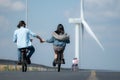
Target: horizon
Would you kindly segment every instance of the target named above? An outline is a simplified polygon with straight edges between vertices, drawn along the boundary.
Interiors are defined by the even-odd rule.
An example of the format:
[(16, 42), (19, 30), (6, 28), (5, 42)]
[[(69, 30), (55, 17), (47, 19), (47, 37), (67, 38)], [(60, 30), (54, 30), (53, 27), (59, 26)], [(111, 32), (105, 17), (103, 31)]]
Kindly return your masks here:
[[(9, 60), (9, 59), (0, 59), (0, 65), (8, 65), (8, 66), (11, 66), (11, 65), (16, 66), (16, 64), (15, 63), (17, 62), (17, 60)], [(43, 64), (35, 64), (35, 63), (32, 63), (30, 65), (28, 65), (28, 67), (36, 67), (36, 70), (37, 68), (41, 67), (41, 68), (47, 68), (49, 72), (49, 67), (50, 69), (56, 69), (56, 68), (54, 68), (53, 66), (47, 66), (47, 65), (43, 65)], [(79, 69), (80, 71), (83, 71), (83, 70), (90, 70), (92, 71), (95, 70), (95, 71), (100, 71), (101, 72), (101, 71), (104, 71), (104, 72), (120, 72), (119, 70), (106, 70), (106, 69)], [(61, 65), (62, 69), (71, 70), (71, 68), (65, 68), (63, 67)], [(6, 64), (1, 64), (1, 60)], [(9, 63), (6, 63), (6, 61), (9, 61)], [(17, 65), (20, 66), (20, 65)], [(5, 62), (4, 61), (5, 61)], [(10, 68), (9, 68), (10, 69)], [(12, 71), (12, 70), (11, 70)], [(38, 70), (39, 71), (39, 70)], [(43, 71), (44, 71), (44, 70)], [(46, 70), (45, 70), (46, 71)]]

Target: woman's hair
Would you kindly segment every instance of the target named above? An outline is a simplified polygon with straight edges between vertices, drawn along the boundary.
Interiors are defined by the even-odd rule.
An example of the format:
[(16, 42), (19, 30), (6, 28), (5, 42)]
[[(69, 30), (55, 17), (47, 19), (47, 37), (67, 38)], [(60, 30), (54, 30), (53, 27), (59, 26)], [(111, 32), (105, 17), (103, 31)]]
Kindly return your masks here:
[(57, 29), (56, 31), (55, 31), (58, 35), (63, 34), (65, 33), (64, 28), (65, 27), (61, 24), (58, 24)]
[(22, 27), (20, 26), (26, 27), (26, 25), (25, 21), (22, 20), (18, 22), (20, 23), (16, 26), (19, 28)]

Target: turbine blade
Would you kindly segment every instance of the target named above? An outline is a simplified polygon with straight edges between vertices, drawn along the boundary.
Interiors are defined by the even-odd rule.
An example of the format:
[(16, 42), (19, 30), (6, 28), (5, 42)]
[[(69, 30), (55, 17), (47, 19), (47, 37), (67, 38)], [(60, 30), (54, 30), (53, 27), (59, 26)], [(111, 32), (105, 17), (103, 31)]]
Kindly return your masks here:
[(95, 35), (94, 33), (89, 26), (86, 21), (83, 20), (82, 22), (84, 26), (87, 31), (95, 40), (104, 51), (104, 49), (102, 45)]

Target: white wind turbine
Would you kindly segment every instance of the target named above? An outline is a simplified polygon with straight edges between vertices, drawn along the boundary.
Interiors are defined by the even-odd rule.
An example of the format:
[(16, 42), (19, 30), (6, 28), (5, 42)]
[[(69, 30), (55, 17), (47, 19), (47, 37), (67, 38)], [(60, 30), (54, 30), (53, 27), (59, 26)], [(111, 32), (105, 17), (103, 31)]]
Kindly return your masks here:
[[(80, 14), (81, 12), (80, 18), (73, 18), (75, 19), (71, 18), (69, 20), (70, 23), (74, 23), (76, 25), (75, 28), (75, 56), (78, 60), (79, 62), (79, 53), (82, 53), (82, 47), (83, 41), (82, 43), (83, 37), (84, 30), (83, 32), (84, 28), (91, 36), (92, 37), (93, 37), (100, 47), (104, 50), (103, 46), (102, 45), (95, 35), (93, 31), (91, 29), (87, 23), (84, 18), (83, 9), (83, 0), (81, 0), (81, 6), (80, 4), (81, 10)], [(80, 36), (80, 34), (81, 34), (81, 35)], [(80, 44), (81, 44), (81, 45), (80, 46)], [(80, 52), (80, 50), (81, 50), (81, 51)]]

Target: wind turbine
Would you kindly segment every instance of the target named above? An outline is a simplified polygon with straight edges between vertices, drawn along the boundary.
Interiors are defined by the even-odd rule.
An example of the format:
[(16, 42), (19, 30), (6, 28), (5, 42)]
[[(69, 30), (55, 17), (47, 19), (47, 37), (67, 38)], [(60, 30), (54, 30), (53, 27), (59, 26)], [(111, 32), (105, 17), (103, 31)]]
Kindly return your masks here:
[[(80, 18), (69, 18), (69, 22), (72, 23), (76, 24), (75, 25), (75, 58), (77, 58), (79, 62), (79, 53), (81, 52), (82, 54), (82, 48), (83, 40), (84, 28), (91, 36), (91, 37), (95, 38), (94, 39), (103, 50), (104, 50), (103, 46), (102, 45), (95, 35), (93, 31), (91, 29), (87, 23), (84, 18), (83, 9), (83, 0), (81, 0), (80, 10), (81, 8), (80, 13)], [(81, 35), (80, 36), (80, 34), (81, 34)], [(80, 50), (81, 50), (81, 51), (80, 52)]]

